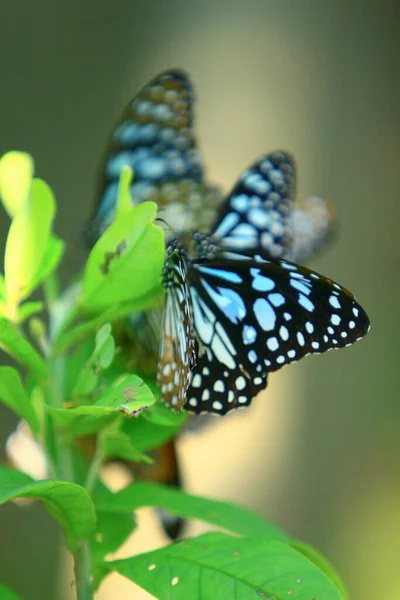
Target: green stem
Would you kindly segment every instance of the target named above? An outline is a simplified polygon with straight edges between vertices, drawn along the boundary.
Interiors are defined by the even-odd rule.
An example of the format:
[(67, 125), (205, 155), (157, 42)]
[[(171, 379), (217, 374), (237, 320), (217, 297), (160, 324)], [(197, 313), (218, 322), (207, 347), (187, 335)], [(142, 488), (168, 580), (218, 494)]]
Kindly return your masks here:
[[(49, 277), (45, 284), (45, 295), (50, 317), (48, 352), (46, 356), (49, 376), (47, 400), (51, 406), (61, 408), (65, 406), (66, 396), (66, 355), (54, 354), (54, 339), (61, 331), (66, 329), (78, 317), (78, 301), (80, 284), (73, 285), (60, 298), (57, 278)], [(47, 424), (45, 435), (48, 449), (53, 449), (48, 453), (55, 457), (54, 468), (56, 478), (74, 482), (78, 479), (75, 470), (71, 443), (49, 418)], [(93, 600), (93, 584), (91, 572), (91, 554), (89, 542), (83, 540), (77, 551), (73, 553), (77, 600)], [(87, 489), (93, 489), (101, 463), (100, 450), (97, 450), (88, 474)]]
[(91, 557), (88, 543), (82, 543), (80, 549), (73, 554), (74, 560), (74, 567), (77, 595), (77, 600), (93, 600), (91, 569)]
[[(71, 448), (60, 431), (55, 428), (49, 419), (49, 425), (50, 431), (48, 431), (49, 440), (52, 439), (54, 444), (56, 457), (55, 463), (57, 478), (72, 482), (75, 481)], [(64, 407), (64, 393), (65, 361), (64, 357), (52, 357), (49, 361), (50, 385), (49, 402), (51, 406), (58, 408)]]
[(60, 285), (57, 276), (53, 273), (47, 277), (43, 283), (43, 289), (46, 302), (47, 306), (50, 310), (52, 306), (56, 301), (59, 297), (60, 293)]
[[(49, 418), (46, 437), (49, 443), (53, 443), (55, 458), (55, 470), (57, 478), (73, 482), (77, 479), (74, 468), (72, 448), (68, 440), (64, 437), (62, 432), (55, 427)], [(82, 542), (78, 550), (73, 554), (76, 585), (77, 600), (93, 600), (91, 568), (91, 555), (88, 541)], [(63, 356), (57, 357), (53, 356), (48, 360), (50, 378), (49, 403), (55, 407), (63, 407), (65, 399), (65, 359)], [(96, 480), (97, 473), (96, 466), (97, 461), (102, 459), (96, 451), (89, 473), (90, 477), (89, 484), (93, 487)]]
[(99, 473), (104, 457), (102, 450), (102, 446), (100, 436), (102, 435), (98, 433), (96, 444), (95, 454), (94, 455), (89, 468), (85, 484), (85, 487), (89, 495), (92, 495)]

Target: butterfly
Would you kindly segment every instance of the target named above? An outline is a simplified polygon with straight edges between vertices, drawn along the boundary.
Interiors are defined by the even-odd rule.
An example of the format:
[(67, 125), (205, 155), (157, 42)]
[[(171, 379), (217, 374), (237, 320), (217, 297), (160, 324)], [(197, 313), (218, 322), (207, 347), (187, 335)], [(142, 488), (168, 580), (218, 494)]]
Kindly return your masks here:
[[(191, 247), (174, 239), (169, 248), (173, 249), (174, 263), (184, 275), (184, 285), (178, 285), (173, 294), (179, 295), (179, 304), (174, 304), (168, 289), (163, 322), (162, 339), (173, 327), (170, 322), (175, 320), (175, 338), (169, 340), (169, 356), (175, 352), (178, 358), (173, 365), (179, 367), (187, 354), (188, 345), (196, 349), (188, 377), (180, 378), (181, 369), (174, 367), (173, 380), (163, 344), (160, 349), (158, 376), (162, 399), (174, 410), (186, 409), (195, 413), (214, 413), (223, 415), (233, 409), (248, 406), (256, 395), (268, 385), (268, 374), (308, 355), (350, 345), (365, 336), (370, 326), (368, 317), (351, 292), (326, 277), (288, 260), (272, 257), (284, 255), (291, 242), (289, 222), (291, 211), (293, 180), (293, 164), (283, 152), (276, 152), (259, 160), (246, 170), (222, 204), (211, 234), (193, 233)], [(187, 318), (184, 337), (176, 329), (181, 320), (179, 306), (192, 304), (193, 319)], [(169, 274), (168, 257), (163, 281)], [(173, 315), (172, 303), (177, 314)]]

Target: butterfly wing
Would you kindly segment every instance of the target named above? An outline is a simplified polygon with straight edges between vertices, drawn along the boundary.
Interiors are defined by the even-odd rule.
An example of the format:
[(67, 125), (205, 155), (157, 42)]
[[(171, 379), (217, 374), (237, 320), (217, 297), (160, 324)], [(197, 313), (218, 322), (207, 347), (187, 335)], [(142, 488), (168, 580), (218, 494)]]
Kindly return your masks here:
[(193, 324), (192, 309), (185, 265), (184, 261), (178, 252), (173, 252), (167, 259), (164, 270), (165, 274), (164, 281), (167, 288), (167, 293), (162, 322), (160, 347), (158, 365), (157, 379), (160, 389), (162, 400), (174, 410), (181, 410), (186, 398), (186, 392), (190, 378), (190, 372), (196, 361), (196, 351), (193, 330)]
[(204, 347), (202, 355), (198, 357), (195, 369), (191, 373), (190, 385), (188, 387), (186, 401), (183, 407), (190, 412), (198, 414), (203, 413), (214, 413), (222, 416), (231, 410), (248, 406), (254, 397), (267, 387), (268, 379), (266, 375), (251, 377), (242, 367), (235, 365), (232, 369), (216, 359), (213, 350)]
[[(193, 306), (194, 327), (199, 344), (200, 354), (197, 365), (192, 371), (185, 407), (194, 412), (209, 410), (222, 414), (240, 404), (249, 404), (254, 394), (251, 385), (266, 387), (266, 375), (311, 353), (319, 353), (349, 345), (361, 338), (369, 330), (369, 321), (365, 312), (350, 292), (335, 282), (308, 269), (283, 260), (270, 260), (259, 256), (257, 260), (227, 261), (195, 261), (190, 268), (190, 288)], [(215, 405), (212, 382), (219, 379), (224, 369), (228, 372), (225, 382), (225, 396), (219, 396)], [(229, 390), (235, 394), (235, 401), (228, 403)], [(201, 371), (205, 360), (210, 373)], [(239, 401), (239, 395), (247, 397)]]
[(134, 180), (131, 186), (132, 199), (136, 204), (146, 200), (152, 200), (158, 203), (159, 207), (168, 207), (169, 212), (164, 215), (170, 226), (182, 232), (182, 227), (193, 227), (194, 223), (190, 221), (190, 214), (194, 211), (197, 219), (209, 225), (215, 216), (215, 207), (221, 197), (217, 189), (204, 185), (204, 171), (201, 156), (197, 148), (193, 127), (193, 111), (194, 93), (189, 79), (183, 71), (171, 70), (160, 74), (150, 81), (129, 104), (113, 131), (102, 170), (102, 179), (98, 195), (99, 201), (95, 216), (86, 230), (87, 244), (92, 245), (110, 224), (114, 217), (120, 173), (124, 165), (132, 166), (134, 173)]
[(262, 157), (250, 166), (241, 176), (231, 192), (221, 205), (213, 230), (213, 236), (224, 251), (225, 257), (240, 259), (243, 254), (251, 255), (258, 249), (273, 258), (283, 258), (303, 264), (318, 252), (330, 238), (335, 224), (335, 213), (332, 203), (316, 196), (296, 197), (296, 165), (293, 157), (287, 151), (276, 151)]
[(249, 167), (242, 175), (222, 205), (212, 231), (213, 237), (223, 250), (240, 253), (253, 252), (259, 249), (264, 251), (273, 257), (283, 257), (291, 241), (291, 234), (290, 217), (293, 206), (293, 200), (295, 193), (295, 166), (293, 158), (288, 152), (277, 151), (264, 156)]

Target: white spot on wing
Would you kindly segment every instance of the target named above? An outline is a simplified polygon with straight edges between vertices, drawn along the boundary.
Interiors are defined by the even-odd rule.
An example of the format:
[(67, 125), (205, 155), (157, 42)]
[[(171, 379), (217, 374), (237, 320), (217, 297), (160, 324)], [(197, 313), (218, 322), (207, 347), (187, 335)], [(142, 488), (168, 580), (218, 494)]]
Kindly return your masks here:
[(278, 293), (272, 293), (268, 295), (268, 297), (269, 301), (276, 307), (278, 307), (285, 303), (285, 298), (282, 294)]
[(255, 316), (261, 328), (265, 331), (270, 331), (274, 329), (276, 321), (276, 316), (275, 312), (268, 301), (263, 298), (256, 298), (258, 299), (254, 302), (253, 309)]
[(337, 309), (340, 309), (341, 307), (341, 305), (338, 299), (335, 295), (331, 295), (329, 299), (329, 302), (331, 306)]
[(253, 344), (257, 337), (257, 333), (256, 329), (252, 326), (246, 324), (243, 328), (242, 335), (243, 343), (247, 345), (249, 344)]
[(267, 340), (267, 344), (268, 348), (272, 351), (276, 351), (279, 347), (279, 343), (277, 338), (276, 337), (272, 337)]
[(301, 332), (297, 332), (297, 339), (300, 346), (304, 346), (305, 344), (305, 339), (302, 333)]
[(298, 301), (300, 305), (304, 307), (307, 311), (311, 312), (314, 311), (315, 307), (313, 303), (305, 296), (301, 293), (299, 293), (299, 299)]

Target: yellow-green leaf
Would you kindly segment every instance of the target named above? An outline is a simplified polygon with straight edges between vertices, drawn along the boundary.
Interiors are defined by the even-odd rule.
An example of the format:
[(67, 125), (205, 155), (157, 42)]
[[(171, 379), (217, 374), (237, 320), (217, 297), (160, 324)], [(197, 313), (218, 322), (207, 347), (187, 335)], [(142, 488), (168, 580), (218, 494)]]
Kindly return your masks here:
[(41, 382), (47, 377), (47, 369), (46, 365), (40, 356), (29, 342), (25, 339), (14, 325), (5, 319), (0, 319), (0, 348), (3, 349), (26, 368), (35, 379), (36, 381)]
[(132, 181), (133, 176), (133, 172), (132, 168), (125, 164), (122, 168), (118, 185), (117, 200), (115, 218), (127, 213), (132, 210), (132, 205), (133, 205), (129, 187)]
[(35, 178), (32, 182), (30, 195), (26, 198), (11, 224), (7, 239), (5, 253), (5, 270), (6, 300), (10, 313), (9, 317), (15, 319), (16, 307), (23, 296), (24, 288), (28, 287), (38, 272), (44, 258), (50, 235), (52, 222), (55, 214), (55, 202), (53, 194), (49, 186), (43, 181)]
[(82, 307), (93, 312), (100, 312), (118, 303), (131, 301), (144, 296), (159, 284), (164, 260), (164, 240), (161, 228), (153, 224), (156, 216), (157, 205), (152, 202), (146, 202), (139, 205), (130, 211), (119, 216), (110, 226), (100, 238), (90, 253), (84, 276), (83, 295)]
[(0, 400), (7, 406), (16, 412), (21, 417), (26, 420), (34, 434), (39, 433), (39, 422), (34, 409), (26, 393), (19, 374), (15, 369), (7, 366), (0, 366)]
[(10, 151), (3, 155), (0, 160), (0, 196), (3, 204), (10, 217), (13, 218), (20, 210), (24, 201), (28, 195), (34, 170), (34, 163), (32, 157), (27, 153), (15, 151)]

